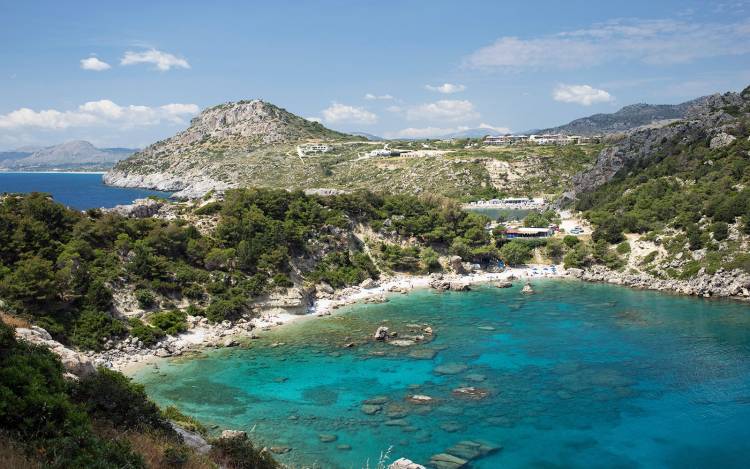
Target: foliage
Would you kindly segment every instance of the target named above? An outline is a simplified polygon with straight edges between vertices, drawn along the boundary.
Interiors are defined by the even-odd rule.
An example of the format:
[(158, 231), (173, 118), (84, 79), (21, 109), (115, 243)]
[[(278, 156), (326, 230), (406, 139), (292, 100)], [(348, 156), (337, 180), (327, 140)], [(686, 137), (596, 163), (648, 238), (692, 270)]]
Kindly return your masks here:
[(261, 451), (254, 447), (252, 443), (248, 440), (243, 438), (223, 438), (212, 441), (212, 454), (216, 460), (220, 462), (222, 466), (231, 469), (276, 469), (280, 467), (273, 459), (268, 451)]
[(172, 310), (170, 311), (155, 313), (148, 316), (148, 322), (153, 326), (169, 335), (176, 335), (187, 330), (187, 326), (186, 313), (178, 310)]
[(153, 345), (166, 335), (162, 330), (144, 323), (139, 318), (130, 318), (128, 322), (130, 326), (130, 335), (142, 341), (142, 342), (146, 347)]
[(24, 444), (28, 450), (45, 461), (45, 467), (60, 468), (96, 467), (101, 468), (144, 468), (141, 458), (130, 449), (126, 442), (116, 440), (105, 440), (95, 435), (84, 406), (68, 396), (69, 385), (62, 378), (63, 369), (59, 359), (46, 349), (16, 341), (11, 328), (0, 322), (0, 414), (0, 429), (15, 440)]
[(504, 262), (509, 265), (521, 265), (529, 259), (531, 255), (531, 249), (528, 244), (518, 240), (513, 240), (502, 246), (499, 253)]

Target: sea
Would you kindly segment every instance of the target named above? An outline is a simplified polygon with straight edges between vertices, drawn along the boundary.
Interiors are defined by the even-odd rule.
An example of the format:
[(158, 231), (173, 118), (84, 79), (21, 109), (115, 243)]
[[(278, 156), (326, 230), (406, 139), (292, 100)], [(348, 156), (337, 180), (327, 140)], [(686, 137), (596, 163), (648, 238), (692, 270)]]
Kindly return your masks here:
[[(386, 303), (353, 305), (336, 311), (331, 317), (306, 318), (264, 333), (240, 347), (206, 351), (192, 356), (161, 360), (136, 370), (134, 377), (160, 405), (173, 405), (213, 427), (245, 430), (257, 445), (273, 447), (279, 460), (294, 467), (339, 468), (380, 467), (377, 462), (405, 457), (422, 464), (447, 453), (471, 459), (471, 468), (746, 468), (750, 459), (750, 305), (742, 302), (696, 298), (571, 280), (543, 279), (533, 281), (534, 295), (522, 294), (520, 282), (506, 290), (487, 285), (463, 293), (416, 290), (408, 294), (393, 294)], [(417, 345), (402, 346), (374, 341), (371, 335), (381, 325), (402, 337), (425, 336)]]
[(101, 173), (30, 172), (0, 172), (0, 193), (20, 193), (41, 192), (51, 194), (55, 200), (75, 209), (82, 210), (93, 208), (109, 208), (123, 204), (128, 204), (136, 199), (151, 196), (168, 197), (172, 194), (168, 192), (134, 188), (123, 188), (108, 186), (103, 183)]

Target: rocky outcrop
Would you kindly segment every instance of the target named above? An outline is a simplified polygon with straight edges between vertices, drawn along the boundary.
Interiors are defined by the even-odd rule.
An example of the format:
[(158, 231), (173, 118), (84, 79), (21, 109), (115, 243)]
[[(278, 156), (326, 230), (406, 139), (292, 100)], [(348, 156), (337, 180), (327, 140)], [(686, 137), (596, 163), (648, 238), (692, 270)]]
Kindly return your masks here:
[(157, 215), (159, 211), (166, 203), (166, 201), (154, 199), (147, 198), (143, 199), (136, 199), (132, 204), (122, 205), (118, 205), (110, 209), (106, 209), (106, 211), (112, 212), (128, 218), (148, 218)]
[(730, 297), (744, 299), (750, 299), (750, 274), (738, 269), (730, 271), (721, 269), (712, 275), (702, 270), (695, 276), (689, 280), (667, 279), (660, 279), (646, 273), (626, 273), (614, 271), (602, 266), (593, 266), (586, 269), (568, 269), (567, 274), (585, 281), (616, 284), (635, 288), (674, 292), (689, 295), (707, 297)]
[(406, 458), (399, 458), (389, 465), (387, 469), (426, 469), (425, 467), (410, 460)]
[(712, 149), (722, 148), (730, 145), (737, 139), (732, 135), (728, 134), (724, 132), (721, 132), (711, 139), (709, 144), (709, 148)]
[(722, 95), (717, 94), (703, 98), (687, 110), (683, 119), (662, 127), (637, 129), (627, 133), (619, 140), (602, 150), (592, 168), (573, 177), (573, 189), (564, 195), (564, 201), (572, 200), (579, 194), (591, 191), (611, 180), (619, 171), (659, 154), (665, 144), (691, 145), (700, 142), (712, 142), (716, 141), (715, 145), (726, 146), (734, 140), (729, 133), (738, 123), (738, 119), (726, 109), (738, 109), (748, 105), (750, 97), (744, 98), (740, 93), (727, 93)]
[(94, 366), (90, 359), (76, 351), (66, 347), (62, 344), (54, 340), (46, 330), (40, 327), (33, 326), (30, 328), (16, 328), (15, 333), (18, 338), (32, 344), (44, 346), (48, 348), (59, 357), (66, 372), (75, 377), (79, 378), (84, 377), (96, 371)]
[(175, 198), (196, 198), (212, 190), (221, 191), (238, 185), (238, 172), (234, 161), (227, 161), (265, 146), (316, 138), (336, 139), (346, 135), (328, 129), (321, 125), (290, 113), (283, 109), (261, 100), (253, 100), (226, 103), (206, 109), (193, 119), (187, 129), (170, 138), (157, 142), (116, 165), (104, 178), (106, 184), (124, 187), (144, 187), (167, 191), (176, 191)]

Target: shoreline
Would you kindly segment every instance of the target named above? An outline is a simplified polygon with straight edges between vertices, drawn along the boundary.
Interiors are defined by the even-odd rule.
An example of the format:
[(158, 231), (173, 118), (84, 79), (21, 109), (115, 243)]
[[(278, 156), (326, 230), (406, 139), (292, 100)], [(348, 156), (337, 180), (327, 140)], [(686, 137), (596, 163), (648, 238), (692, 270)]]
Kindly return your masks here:
[(56, 171), (52, 170), (40, 171), (10, 171), (0, 170), (0, 174), (94, 174), (103, 175), (107, 173), (107, 171), (76, 171), (68, 170)]
[[(177, 336), (170, 336), (164, 341), (170, 349), (174, 349), (174, 353), (167, 355), (158, 352), (162, 349), (139, 349), (131, 353), (125, 353), (119, 359), (111, 356), (111, 351), (100, 353), (91, 353), (90, 359), (130, 376), (164, 358), (178, 357), (199, 352), (209, 348), (226, 348), (238, 345), (237, 339), (250, 339), (257, 338), (257, 332), (265, 332), (275, 328), (305, 319), (311, 319), (332, 315), (334, 311), (343, 307), (375, 301), (380, 302), (387, 301), (386, 297), (393, 294), (405, 294), (414, 290), (431, 288), (429, 284), (437, 278), (433, 275), (417, 275), (397, 274), (380, 280), (374, 288), (363, 288), (359, 286), (348, 287), (334, 292), (331, 298), (316, 299), (304, 314), (271, 311), (249, 320), (241, 320), (233, 325), (226, 323), (210, 324), (203, 318), (189, 318), (189, 330)], [(471, 285), (483, 284), (514, 279), (524, 281), (536, 279), (567, 278), (571, 276), (559, 265), (555, 266), (556, 271), (552, 271), (550, 265), (533, 264), (520, 268), (508, 268), (502, 272), (481, 272), (465, 274), (442, 274), (442, 281)]]

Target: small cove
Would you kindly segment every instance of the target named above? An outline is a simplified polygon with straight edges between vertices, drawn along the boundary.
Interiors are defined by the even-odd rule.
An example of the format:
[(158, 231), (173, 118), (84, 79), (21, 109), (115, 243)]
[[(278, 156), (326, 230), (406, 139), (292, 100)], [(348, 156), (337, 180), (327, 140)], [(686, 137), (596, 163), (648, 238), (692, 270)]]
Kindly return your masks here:
[[(520, 284), (508, 290), (485, 286), (468, 293), (419, 290), (406, 295), (391, 295), (389, 303), (353, 305), (330, 317), (305, 320), (265, 333), (246, 348), (212, 350), (196, 357), (159, 361), (157, 370), (145, 366), (135, 376), (160, 405), (173, 405), (209, 424), (250, 431), (259, 443), (293, 448), (278, 458), (284, 462), (341, 468), (373, 467), (380, 453), (392, 446), (392, 457), (406, 456), (421, 463), (463, 440), (482, 440), (504, 446), (501, 451), (474, 461), (471, 467), (681, 467), (697, 463), (702, 466), (742, 467), (750, 454), (750, 309), (746, 303), (707, 300), (564, 280), (535, 281), (536, 295), (520, 295)], [(406, 348), (374, 342), (369, 338), (380, 324), (402, 334), (416, 333), (428, 324), (436, 333), (433, 341)], [(483, 400), (459, 397), (453, 391), (467, 385), (489, 393)], [(415, 394), (431, 396), (432, 403), (420, 406), (406, 399)], [(362, 406), (368, 400), (380, 408), (370, 416)]]

